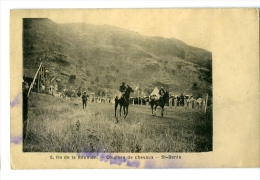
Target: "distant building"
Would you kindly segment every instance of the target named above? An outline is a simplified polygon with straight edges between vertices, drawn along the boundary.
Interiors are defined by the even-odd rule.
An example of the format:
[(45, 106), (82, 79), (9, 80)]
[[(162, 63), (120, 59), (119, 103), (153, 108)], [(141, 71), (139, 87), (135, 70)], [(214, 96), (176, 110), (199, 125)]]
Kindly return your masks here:
[[(34, 77), (37, 71), (37, 69), (24, 69), (23, 72), (23, 78), (24, 82), (26, 82), (29, 86), (30, 87), (32, 82), (33, 82)], [(33, 91), (37, 91), (37, 85), (38, 79), (37, 76), (34, 84), (32, 88)]]
[[(53, 85), (56, 90), (58, 86), (56, 82), (51, 84), (50, 83), (47, 78), (47, 73), (50, 71), (46, 70), (45, 69), (45, 68), (41, 66), (40, 70), (39, 70), (34, 82), (34, 83), (31, 90), (37, 92), (47, 93), (49, 89), (48, 88), (49, 85)], [(23, 81), (28, 84), (29, 87), (31, 87), (31, 85), (36, 74), (38, 69), (23, 69)]]

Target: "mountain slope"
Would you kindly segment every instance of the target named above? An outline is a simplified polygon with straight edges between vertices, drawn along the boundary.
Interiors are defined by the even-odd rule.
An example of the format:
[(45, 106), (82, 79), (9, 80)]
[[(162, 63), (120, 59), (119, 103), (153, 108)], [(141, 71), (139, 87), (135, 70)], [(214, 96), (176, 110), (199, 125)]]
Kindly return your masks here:
[[(107, 25), (93, 25), (76, 23), (70, 24), (58, 24), (48, 19), (24, 19), (23, 28), (23, 56), (24, 68), (36, 68), (36, 61), (42, 61), (47, 69), (50, 71), (50, 77), (56, 77), (61, 80), (58, 82), (60, 89), (65, 87), (75, 89), (82, 85), (86, 90), (96, 92), (117, 90), (121, 82), (125, 81), (134, 87), (139, 85), (144, 93), (149, 93), (153, 90), (154, 86), (164, 86), (168, 90), (175, 93), (200, 92), (210, 92), (212, 84), (211, 76), (212, 66), (212, 57), (211, 52), (194, 47), (189, 46), (183, 42), (174, 38), (152, 37), (143, 36), (135, 32)], [(75, 81), (70, 81), (70, 75), (76, 75)]]

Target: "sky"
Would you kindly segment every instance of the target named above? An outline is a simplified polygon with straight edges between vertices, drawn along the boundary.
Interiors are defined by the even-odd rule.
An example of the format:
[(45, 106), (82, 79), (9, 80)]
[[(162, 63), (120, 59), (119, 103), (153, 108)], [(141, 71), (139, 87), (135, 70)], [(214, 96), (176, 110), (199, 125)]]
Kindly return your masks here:
[(91, 9), (87, 10), (63, 10), (61, 16), (61, 11), (52, 12), (48, 14), (53, 21), (57, 23), (71, 23), (76, 22), (80, 23), (97, 24), (106, 24), (126, 29), (148, 36), (159, 36), (169, 38), (175, 38), (180, 40), (184, 42), (189, 45), (205, 49), (211, 51), (211, 40), (212, 20), (213, 22), (212, 13), (210, 10), (196, 9), (128, 9)]

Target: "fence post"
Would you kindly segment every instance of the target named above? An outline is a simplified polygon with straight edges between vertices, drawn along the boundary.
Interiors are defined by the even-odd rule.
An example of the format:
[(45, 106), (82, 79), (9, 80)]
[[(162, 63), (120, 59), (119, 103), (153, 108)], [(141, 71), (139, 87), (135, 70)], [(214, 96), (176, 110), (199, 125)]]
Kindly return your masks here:
[(208, 93), (206, 96), (205, 108), (204, 113), (206, 113), (207, 105), (208, 97)]

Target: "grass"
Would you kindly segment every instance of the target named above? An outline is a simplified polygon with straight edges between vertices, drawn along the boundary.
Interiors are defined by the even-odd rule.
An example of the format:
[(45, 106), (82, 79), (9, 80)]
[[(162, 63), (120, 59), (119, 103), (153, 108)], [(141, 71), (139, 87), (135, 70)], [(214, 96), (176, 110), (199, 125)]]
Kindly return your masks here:
[(113, 153), (122, 152), (141, 152), (201, 152), (212, 151), (212, 110), (210, 109), (206, 114), (202, 114), (196, 109), (187, 109), (180, 107), (167, 108), (164, 113), (165, 117), (160, 117), (159, 108), (157, 111), (158, 116), (152, 116), (150, 106), (130, 105), (129, 109), (129, 113), (126, 119), (118, 118), (118, 124), (114, 115), (114, 105), (110, 104), (88, 103), (87, 110), (82, 110), (82, 105), (80, 100), (70, 101), (66, 101), (49, 95), (32, 93), (29, 100), (28, 124), (27, 135), (24, 142), (23, 150), (26, 152), (109, 152)]

